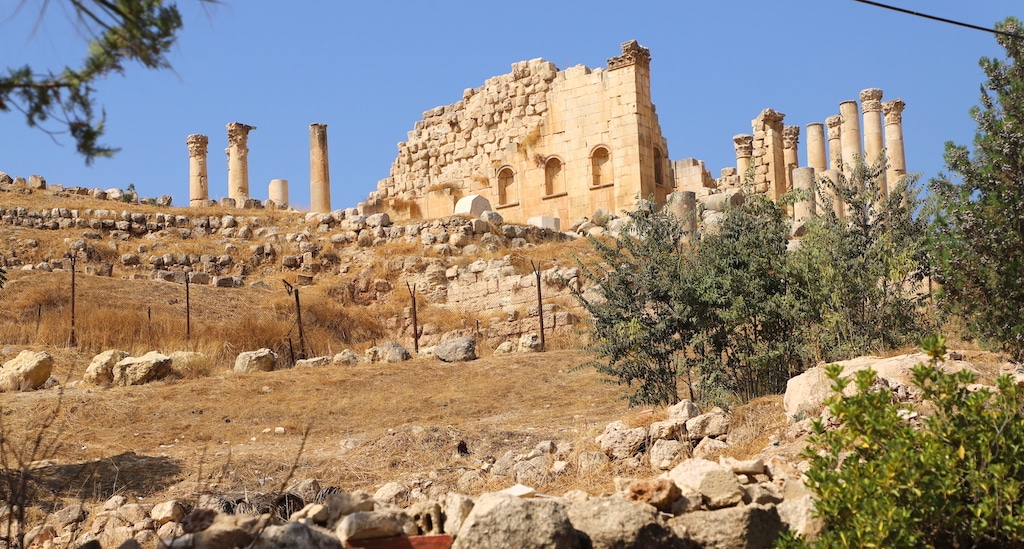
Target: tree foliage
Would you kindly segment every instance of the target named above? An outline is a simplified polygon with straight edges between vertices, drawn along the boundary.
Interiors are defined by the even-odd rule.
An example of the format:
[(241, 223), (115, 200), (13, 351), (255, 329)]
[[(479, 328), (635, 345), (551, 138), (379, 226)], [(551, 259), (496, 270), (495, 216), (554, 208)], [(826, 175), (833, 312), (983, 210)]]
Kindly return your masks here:
[[(788, 262), (794, 300), (808, 329), (804, 338), (809, 361), (834, 361), (911, 344), (920, 333), (927, 333), (932, 328), (920, 312), (919, 291), (928, 264), (927, 213), (914, 214), (921, 206), (914, 185), (915, 177), (906, 176), (895, 182), (889, 182), (889, 194), (883, 193), (881, 182), (886, 169), (883, 161), (870, 165), (862, 161), (853, 166), (849, 178), (840, 170), (837, 182), (824, 177), (821, 182), (819, 216), (809, 221), (806, 234)], [(836, 215), (831, 196), (843, 204), (844, 218)]]
[[(941, 203), (936, 234), (940, 244), (936, 276), (942, 286), (941, 303), (945, 310), (962, 316), (973, 333), (1009, 352), (1015, 361), (1024, 361), (1024, 317), (1019, 313), (1024, 306), (1024, 64), (1024, 40), (998, 34), (996, 40), (1006, 51), (1006, 59), (981, 58), (980, 63), (988, 79), (981, 87), (981, 103), (969, 112), (977, 124), (973, 153), (965, 146), (947, 142), (945, 158), (948, 169), (962, 180), (958, 183), (944, 176), (934, 179), (931, 184)], [(1021, 34), (1023, 24), (1011, 16), (996, 27), (1001, 30)]]
[[(163, 0), (66, 0), (76, 23), (88, 38), (88, 52), (79, 68), (66, 67), (59, 71), (38, 71), (27, 65), (17, 68), (8, 68), (6, 74), (0, 75), (0, 112), (17, 111), (25, 114), (27, 126), (42, 128), (49, 133), (68, 133), (74, 140), (78, 151), (89, 165), (96, 158), (113, 156), (117, 149), (98, 143), (104, 131), (105, 113), (98, 114), (93, 83), (113, 73), (124, 73), (127, 62), (137, 62), (150, 69), (171, 68), (166, 56), (182, 26), (181, 15), (173, 1), (167, 6)], [(51, 120), (67, 129), (59, 131), (43, 128)], [(199, 0), (210, 4), (218, 0)]]
[(840, 426), (829, 430), (820, 418), (813, 420), (813, 434), (804, 456), (809, 459), (808, 486), (817, 493), (816, 512), (826, 521), (826, 531), (811, 545), (789, 538), (788, 546), (913, 548), (918, 547), (1021, 547), (1024, 536), (1024, 473), (1024, 391), (1007, 376), (998, 378), (996, 391), (967, 389), (975, 380), (969, 370), (947, 375), (937, 365), (945, 351), (943, 338), (934, 335), (925, 341), (922, 349), (932, 357), (929, 365), (919, 364), (913, 369), (914, 383), (930, 410), (920, 426), (912, 404), (895, 402), (891, 388), (875, 385), (875, 372), (868, 370), (857, 372), (853, 381), (857, 391), (853, 396), (841, 396), (850, 379), (841, 379), (842, 368), (834, 364), (827, 370), (836, 394), (827, 402), (830, 417)]

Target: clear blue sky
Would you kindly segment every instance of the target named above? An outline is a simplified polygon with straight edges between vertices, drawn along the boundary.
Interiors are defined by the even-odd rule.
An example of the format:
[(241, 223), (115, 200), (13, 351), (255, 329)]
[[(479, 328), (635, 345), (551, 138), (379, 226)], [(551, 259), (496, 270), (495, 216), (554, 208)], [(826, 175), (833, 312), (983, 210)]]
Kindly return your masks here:
[[(106, 188), (135, 184), (142, 196), (172, 195), (177, 206), (188, 201), (187, 134), (210, 135), (209, 169), (211, 198), (227, 195), (226, 123), (236, 121), (259, 127), (249, 135), (250, 195), (265, 199), (270, 179), (289, 179), (293, 206), (309, 205), (308, 124), (328, 123), (333, 208), (356, 206), (387, 175), (400, 143), (425, 110), (459, 101), (465, 88), (481, 86), (487, 77), (507, 73), (515, 61), (544, 57), (562, 69), (579, 64), (602, 68), (623, 42), (634, 38), (652, 51), (652, 93), (672, 160), (693, 157), (704, 160), (714, 176), (735, 162), (731, 136), (750, 132), (750, 121), (767, 106), (787, 114), (785, 124), (802, 126), (838, 113), (838, 104), (870, 86), (884, 89), (884, 100), (900, 97), (905, 101), (904, 126), (908, 169), (928, 179), (943, 170), (943, 142), (971, 143), (975, 127), (967, 112), (978, 100), (983, 74), (977, 63), (980, 56), (1003, 56), (991, 34), (909, 16), (847, 0), (609, 2), (605, 0), (488, 2), (475, 1), (393, 2), (226, 0), (223, 5), (205, 9), (195, 0), (178, 0), (185, 26), (170, 60), (174, 71), (148, 71), (136, 65), (96, 86), (107, 116), (105, 143), (123, 150), (87, 168), (68, 137), (58, 137), (59, 145), (41, 131), (26, 127), (20, 113), (0, 114), (0, 170), (15, 176), (44, 175), (50, 183)], [(52, 0), (41, 20), (38, 13), (45, 0), (26, 0), (18, 13), (16, 0), (6, 0), (0, 10), (0, 57), (6, 67), (78, 65), (86, 46), (65, 15), (65, 0)], [(1021, 0), (890, 0), (898, 6), (988, 27), (1009, 15), (1024, 16)], [(800, 164), (807, 163), (802, 134)]]

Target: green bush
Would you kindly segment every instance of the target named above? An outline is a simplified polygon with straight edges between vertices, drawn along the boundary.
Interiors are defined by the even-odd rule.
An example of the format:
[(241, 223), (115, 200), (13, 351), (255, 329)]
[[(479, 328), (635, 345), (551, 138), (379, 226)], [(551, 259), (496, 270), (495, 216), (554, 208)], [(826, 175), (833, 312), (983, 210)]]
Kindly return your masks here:
[[(791, 547), (874, 547), (897, 548), (930, 547), (1024, 547), (1024, 391), (1005, 376), (998, 378), (995, 391), (967, 389), (975, 380), (971, 372), (943, 373), (936, 367), (945, 350), (943, 338), (932, 335), (921, 347), (932, 357), (929, 365), (919, 364), (913, 369), (914, 384), (920, 391), (924, 402), (917, 411), (908, 403), (895, 402), (889, 387), (876, 388), (874, 371), (857, 372), (854, 381), (858, 394), (842, 398), (841, 393), (849, 381), (840, 378), (841, 367), (834, 365), (827, 369), (837, 395), (828, 400), (829, 413), (841, 426), (829, 431), (820, 419), (813, 422), (813, 434), (805, 454), (812, 462), (807, 474), (809, 487), (818, 494), (817, 513), (825, 520), (826, 530), (813, 544), (787, 536), (779, 545)], [(914, 412), (922, 413), (924, 420), (912, 419)]]

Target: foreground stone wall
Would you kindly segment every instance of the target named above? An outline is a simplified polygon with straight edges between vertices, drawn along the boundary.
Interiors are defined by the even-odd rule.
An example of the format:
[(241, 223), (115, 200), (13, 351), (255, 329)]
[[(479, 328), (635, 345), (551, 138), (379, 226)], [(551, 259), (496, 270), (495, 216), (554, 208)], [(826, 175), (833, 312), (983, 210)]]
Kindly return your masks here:
[(621, 56), (609, 59), (607, 69), (590, 69), (581, 65), (560, 72), (555, 65), (542, 59), (514, 63), (510, 74), (489, 78), (483, 86), (465, 90), (461, 101), (427, 111), (402, 144), (389, 174), (361, 207), (364, 213), (387, 212), (398, 219), (433, 218), (452, 215), (457, 199), (472, 194), (483, 195), (507, 221), (522, 223), (531, 217), (546, 216), (566, 220), (590, 215), (599, 207), (615, 212), (632, 207), (636, 197), (655, 194), (662, 203), (672, 187), (666, 140), (662, 137), (650, 92), (650, 51), (633, 41), (623, 44)]

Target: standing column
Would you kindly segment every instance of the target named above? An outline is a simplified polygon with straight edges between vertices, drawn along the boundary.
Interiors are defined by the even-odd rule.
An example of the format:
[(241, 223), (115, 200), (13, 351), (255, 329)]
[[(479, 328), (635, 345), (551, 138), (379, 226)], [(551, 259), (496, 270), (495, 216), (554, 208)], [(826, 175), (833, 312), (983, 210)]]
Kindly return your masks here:
[(800, 191), (798, 199), (794, 204), (794, 222), (799, 223), (804, 221), (816, 215), (816, 207), (814, 191), (814, 186), (815, 170), (810, 167), (794, 168), (792, 175), (795, 191)]
[(273, 202), (278, 209), (287, 209), (289, 199), (288, 180), (282, 179), (274, 179), (269, 182), (268, 191), (269, 200)]
[(186, 143), (189, 151), (189, 182), (190, 206), (197, 207), (205, 206), (209, 199), (207, 155), (208, 151), (208, 136), (200, 134), (192, 134), (187, 137)]
[(327, 124), (310, 124), (310, 189), (311, 211), (323, 213), (331, 211), (327, 137)]
[[(881, 100), (883, 93), (881, 89), (875, 88), (871, 88), (860, 91), (861, 108), (863, 115), (863, 127), (865, 146), (865, 160), (870, 165), (885, 161), (882, 157), (883, 147), (883, 135), (881, 119)], [(885, 197), (888, 193), (884, 171), (879, 178), (879, 187), (880, 197)]]
[(839, 173), (842, 166), (841, 125), (841, 116), (836, 115), (826, 118), (830, 164), (824, 174), (829, 182), (822, 185), (822, 198), (831, 200), (834, 213), (840, 219), (845, 218), (845, 201), (835, 190), (839, 183)]
[(906, 173), (906, 166), (902, 127), (902, 113), (906, 104), (900, 99), (895, 99), (881, 104), (885, 120), (885, 144), (888, 166), (886, 176), (889, 183), (895, 185)]
[(807, 166), (814, 168), (816, 174), (828, 169), (825, 144), (825, 132), (823, 123), (811, 123), (806, 126), (807, 132), (806, 138), (807, 144)]
[(738, 134), (733, 137), (734, 146), (736, 155), (737, 169), (737, 174), (742, 182), (744, 182), (751, 165), (751, 161), (753, 150), (753, 136), (748, 134)]
[(248, 168), (247, 161), (248, 149), (247, 145), (248, 133), (257, 128), (242, 123), (235, 122), (227, 124), (227, 131), (229, 147), (226, 149), (228, 165), (228, 197), (234, 199), (236, 207), (241, 208), (249, 197), (248, 174)]
[(829, 162), (827, 168), (833, 170), (841, 168), (842, 162), (841, 135), (841, 116), (831, 116), (826, 118), (828, 141), (828, 156)]
[(783, 129), (783, 145), (786, 185), (786, 191), (794, 190), (792, 174), (792, 171), (799, 166), (798, 155), (798, 146), (800, 129), (799, 126), (785, 126)]
[(861, 137), (858, 108), (856, 101), (845, 101), (840, 103), (842, 159), (843, 165), (841, 170), (846, 176), (848, 180), (852, 177), (853, 171), (863, 155), (861, 145)]

